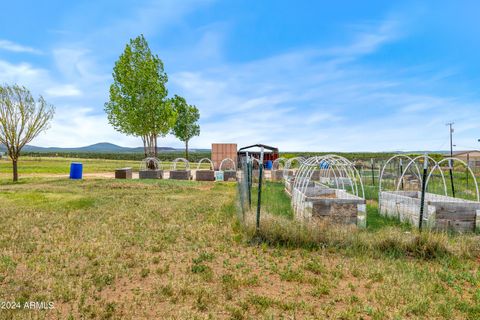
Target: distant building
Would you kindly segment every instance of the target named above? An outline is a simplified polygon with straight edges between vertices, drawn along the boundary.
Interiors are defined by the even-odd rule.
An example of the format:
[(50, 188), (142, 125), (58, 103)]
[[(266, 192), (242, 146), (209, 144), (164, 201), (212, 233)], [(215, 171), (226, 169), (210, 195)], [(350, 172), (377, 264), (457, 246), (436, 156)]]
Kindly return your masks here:
[(459, 159), (465, 162), (466, 163), (468, 163), (471, 168), (480, 168), (480, 151), (478, 150), (471, 150), (469, 151), (464, 151), (454, 152), (453, 155), (454, 157)]
[(238, 151), (238, 159), (240, 160), (248, 155), (259, 160), (260, 160), (261, 154), (261, 148), (264, 148), (264, 164), (268, 161), (272, 162), (278, 158), (279, 158), (279, 150), (278, 148), (262, 144), (254, 144), (256, 145), (252, 145), (240, 148)]

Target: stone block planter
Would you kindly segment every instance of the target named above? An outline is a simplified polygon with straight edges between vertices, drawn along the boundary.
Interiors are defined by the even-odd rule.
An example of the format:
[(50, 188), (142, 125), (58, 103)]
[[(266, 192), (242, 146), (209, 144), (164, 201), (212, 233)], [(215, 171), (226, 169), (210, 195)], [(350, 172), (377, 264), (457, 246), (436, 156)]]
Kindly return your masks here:
[(139, 173), (139, 178), (142, 179), (162, 179), (163, 177), (163, 170), (140, 170)]
[(116, 169), (115, 172), (115, 179), (132, 179), (132, 168), (130, 167), (126, 167), (128, 168), (124, 168)]
[(189, 170), (173, 170), (171, 171), (170, 172), (170, 179), (177, 180), (191, 180), (191, 171)]
[(196, 170), (195, 176), (195, 180), (200, 181), (215, 181), (215, 172), (212, 170)]
[[(480, 229), (480, 203), (476, 201), (472, 201), (441, 195), (426, 193), (425, 198), (423, 218), (424, 219), (423, 226), (434, 230), (443, 231), (468, 232), (473, 232)], [(419, 227), (419, 222), (421, 198), (421, 192), (417, 191), (382, 191), (379, 196), (380, 213), (389, 216), (394, 217), (411, 224), (415, 227)]]
[(359, 227), (366, 227), (366, 203), (365, 199), (350, 194), (340, 189), (334, 189), (316, 185), (309, 186), (304, 194), (297, 189), (293, 190), (293, 197), (298, 198), (299, 197), (303, 200), (298, 204), (299, 208), (296, 218), (300, 220), (311, 221), (321, 220), (344, 225), (356, 225)]

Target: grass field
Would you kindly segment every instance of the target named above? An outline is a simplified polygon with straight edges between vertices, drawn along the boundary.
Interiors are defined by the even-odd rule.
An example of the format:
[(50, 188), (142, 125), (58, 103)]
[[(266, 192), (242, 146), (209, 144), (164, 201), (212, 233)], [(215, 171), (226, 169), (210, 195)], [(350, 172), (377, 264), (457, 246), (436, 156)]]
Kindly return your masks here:
[[(370, 224), (374, 226), (366, 230), (335, 229), (323, 230), (321, 234), (298, 225), (285, 214), (276, 215), (274, 219), (284, 219), (278, 225), (266, 215), (261, 224), (264, 243), (252, 244), (252, 231), (240, 223), (236, 214), (236, 187), (234, 183), (205, 183), (162, 180), (156, 181), (93, 179), (81, 181), (45, 177), (23, 179), (22, 184), (0, 183), (0, 301), (53, 301), (55, 309), (41, 311), (0, 309), (0, 319), (89, 319), (206, 319), (210, 318), (241, 319), (303, 318), (366, 319), (480, 319), (480, 240), (478, 235), (450, 236), (443, 234), (418, 234), (394, 221), (386, 221), (375, 212), (375, 201), (369, 205)], [(285, 201), (277, 203), (280, 210), (286, 210)], [(104, 167), (102, 163), (93, 162), (93, 166)]]
[[(95, 159), (64, 158), (60, 157), (56, 158), (52, 157), (21, 157), (18, 166), (20, 179), (24, 178), (60, 175), (69, 175), (70, 162), (81, 162), (83, 165), (83, 172), (86, 174), (97, 174), (108, 173), (112, 174), (117, 168), (130, 167), (137, 172), (140, 168), (141, 161), (123, 160)], [(11, 179), (12, 173), (12, 162), (6, 159), (0, 160), (0, 181)], [(172, 167), (172, 162), (161, 162), (162, 167), (168, 170)], [(197, 163), (190, 163), (190, 169), (197, 169)], [(184, 164), (178, 161), (178, 168), (184, 168)], [(202, 163), (201, 168), (208, 168), (208, 163)]]

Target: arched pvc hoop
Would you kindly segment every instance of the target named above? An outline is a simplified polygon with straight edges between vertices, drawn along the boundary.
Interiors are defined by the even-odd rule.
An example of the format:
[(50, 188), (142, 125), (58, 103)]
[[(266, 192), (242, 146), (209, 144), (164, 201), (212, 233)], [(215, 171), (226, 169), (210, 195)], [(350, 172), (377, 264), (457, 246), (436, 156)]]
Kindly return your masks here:
[(202, 169), (200, 168), (202, 163), (204, 162), (208, 162), (210, 165), (210, 170), (214, 170), (214, 165), (212, 161), (208, 158), (203, 158), (198, 162), (197, 169), (198, 170)]
[(183, 158), (178, 158), (174, 160), (172, 166), (172, 170), (177, 170), (177, 163), (181, 161), (182, 162), (185, 164), (185, 170), (189, 170), (190, 169), (189, 162), (187, 159)]
[[(333, 181), (336, 189), (341, 189), (358, 197), (364, 198), (364, 190), (362, 181), (360, 175), (354, 166), (352, 162), (343, 157), (335, 155), (326, 155), (324, 156), (318, 156), (309, 158), (302, 162), (294, 183), (292, 190), (292, 205), (296, 216), (299, 217), (304, 210), (304, 205), (310, 183), (315, 170), (320, 170), (320, 182), (324, 178), (331, 182), (332, 176), (333, 174)], [(347, 190), (345, 186), (345, 180), (351, 188), (351, 190)], [(356, 183), (359, 182), (360, 186)]]
[(305, 158), (303, 157), (293, 157), (295, 158), (291, 158), (285, 161), (283, 175), (284, 180), (287, 180), (289, 177), (288, 172), (290, 169), (293, 163), (296, 162), (300, 164), (301, 165), (305, 160)]
[[(399, 155), (395, 155), (388, 159), (385, 163), (381, 170), (381, 172), (379, 178), (379, 193), (381, 193), (382, 189), (383, 176), (386, 168), (391, 161), (397, 158), (403, 159), (407, 159), (409, 163), (410, 162), (412, 161), (412, 158), (406, 155), (402, 155), (400, 153)], [(421, 180), (421, 176), (422, 176), (419, 169), (417, 165), (415, 164), (418, 174), (418, 179)], [(403, 172), (404, 171), (400, 172), (403, 173)]]
[[(429, 162), (433, 162), (433, 167), (431, 171), (432, 173), (437, 167), (437, 162), (431, 157), (427, 155), (422, 155), (416, 157), (411, 160), (405, 168), (397, 184), (396, 190), (394, 191), (399, 191), (401, 184), (401, 182), (403, 179), (410, 166), (414, 165), (413, 164), (417, 165), (417, 160), (422, 159), (426, 157), (427, 158)], [(443, 184), (444, 186), (444, 190), (445, 196), (448, 196), (445, 178), (443, 172), (439, 170), (441, 175)], [(421, 178), (419, 182), (423, 183)]]
[(328, 156), (317, 157), (313, 157), (306, 160), (302, 165), (297, 176), (294, 186), (295, 195), (292, 197), (293, 205), (298, 216), (301, 206), (306, 195), (306, 192), (311, 180), (311, 177), (316, 169), (321, 168), (321, 173), (323, 178), (331, 179), (333, 174), (336, 188), (340, 188), (339, 181), (344, 189), (344, 183), (343, 181), (346, 176), (352, 188), (351, 192), (358, 196), (359, 189), (356, 183), (357, 179), (361, 183), (362, 195), (363, 198), (363, 185), (359, 174), (353, 166), (353, 164), (346, 159), (335, 155), (326, 155)]
[(161, 162), (160, 162), (158, 158), (154, 157), (148, 157), (144, 159), (143, 159), (140, 166), (140, 170), (153, 170), (148, 168), (148, 163), (153, 162), (158, 170), (161, 170), (162, 168)]
[(223, 167), (226, 162), (230, 162), (232, 164), (232, 168), (234, 168), (231, 170), (235, 171), (236, 170), (236, 166), (234, 161), (230, 158), (227, 158), (222, 160), (219, 166), (219, 171), (226, 171), (223, 168)]
[[(400, 155), (395, 155), (388, 159), (383, 166), (379, 177), (379, 188), (378, 195), (379, 199), (378, 204), (378, 209), (380, 213), (381, 211), (381, 205), (382, 201), (381, 200), (382, 188), (383, 178), (385, 170), (390, 162), (391, 162), (395, 159), (399, 158), (400, 160), (405, 159), (409, 161), (406, 163), (410, 163), (414, 160), (413, 159), (407, 155), (399, 154)], [(422, 175), (418, 166), (416, 162), (414, 162), (417, 173), (417, 177), (420, 182), (421, 180)], [(402, 172), (399, 173), (402, 177), (398, 180), (401, 182), (403, 178), (403, 175), (402, 175), (406, 169), (402, 168)], [(394, 191), (398, 191), (396, 190), (391, 190)]]
[[(480, 197), (479, 190), (476, 178), (474, 173), (471, 169), (470, 166), (468, 166), (466, 162), (457, 158), (448, 157), (443, 159), (436, 163), (434, 168), (431, 170), (427, 177), (426, 182), (426, 188), (425, 188), (427, 191), (429, 181), (431, 176), (436, 168), (442, 173), (442, 178), (443, 176), (443, 172), (441, 169), (441, 164), (448, 161), (457, 162), (462, 163), (468, 170), (473, 179), (476, 190), (477, 201), (479, 201), (480, 203)], [(445, 188), (445, 195), (447, 195), (446, 190), (446, 186), (445, 179), (443, 178), (443, 180)]]
[(272, 170), (279, 170), (279, 166), (281, 162), (283, 165), (284, 168), (285, 166), (286, 158), (280, 157), (273, 161), (272, 166)]

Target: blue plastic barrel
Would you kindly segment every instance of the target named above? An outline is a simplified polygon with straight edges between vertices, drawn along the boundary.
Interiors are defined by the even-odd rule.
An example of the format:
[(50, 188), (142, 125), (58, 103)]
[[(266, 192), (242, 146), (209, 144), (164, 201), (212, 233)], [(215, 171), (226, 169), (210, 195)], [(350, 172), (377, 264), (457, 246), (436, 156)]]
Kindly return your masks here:
[(320, 169), (328, 169), (329, 167), (329, 163), (325, 161), (322, 160), (320, 163)]
[(82, 179), (83, 166), (82, 163), (78, 163), (72, 162), (70, 168), (70, 179)]
[(273, 166), (273, 164), (271, 160), (267, 160), (266, 163), (265, 167), (267, 170), (271, 170)]

